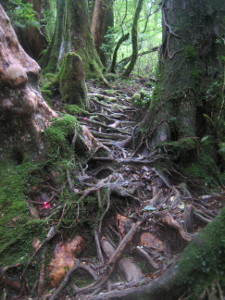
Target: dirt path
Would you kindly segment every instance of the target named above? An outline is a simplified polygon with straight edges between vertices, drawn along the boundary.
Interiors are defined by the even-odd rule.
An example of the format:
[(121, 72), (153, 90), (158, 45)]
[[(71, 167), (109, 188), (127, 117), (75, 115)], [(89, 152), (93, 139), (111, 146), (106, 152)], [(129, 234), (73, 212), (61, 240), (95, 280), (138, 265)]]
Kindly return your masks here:
[[(197, 196), (190, 192), (181, 175), (174, 170), (166, 168), (164, 162), (165, 157), (159, 152), (133, 145), (133, 138), (137, 131), (137, 113), (140, 120), (140, 111), (132, 106), (130, 97), (120, 91), (110, 93), (102, 89), (96, 89), (92, 87), (89, 91), (90, 103), (90, 113), (79, 117), (83, 140), (89, 156), (82, 165), (74, 170), (67, 170), (67, 176), (65, 185), (68, 185), (72, 196), (58, 202), (58, 191), (51, 187), (51, 193), (40, 191), (43, 202), (40, 208), (40, 199), (35, 209), (38, 218), (49, 220), (52, 226), (43, 242), (34, 239), (33, 244), (34, 250), (25, 266), (18, 264), (4, 268), (4, 283), (9, 286), (8, 295), (14, 295), (13, 289), (17, 289), (20, 295), (28, 295), (33, 299), (72, 299), (77, 300), (90, 299), (94, 300), (103, 299), (129, 299), (129, 295), (135, 291), (140, 291), (151, 283), (154, 284), (178, 260), (178, 255), (192, 239), (199, 230), (210, 222), (219, 212), (222, 202), (219, 195), (207, 195)], [(40, 263), (36, 282), (31, 291), (28, 283), (29, 271), (40, 258)], [(14, 281), (6, 276), (13, 269), (21, 267), (22, 275)], [(75, 132), (71, 145), (76, 147), (77, 133)], [(66, 225), (67, 217), (71, 219), (68, 228)], [(46, 283), (47, 276), (51, 278), (51, 283)], [(72, 211), (71, 217), (66, 214)], [(18, 299), (26, 299), (20, 297), (17, 293)], [(82, 228), (78, 227), (79, 221)], [(176, 174), (176, 180), (172, 180)], [(34, 296), (37, 292), (38, 298)]]
[(219, 208), (214, 197), (207, 195), (196, 198), (190, 193), (185, 183), (177, 185), (172, 184), (169, 178), (170, 172), (162, 172), (157, 165), (161, 158), (160, 154), (152, 153), (146, 149), (139, 154), (134, 151), (132, 143), (132, 137), (135, 133), (136, 124), (135, 119), (136, 109), (130, 105), (130, 98), (119, 93), (112, 96), (101, 90), (91, 89), (89, 94), (91, 101), (91, 112), (89, 116), (79, 117), (82, 127), (83, 135), (91, 154), (81, 173), (76, 176), (83, 189), (83, 198), (95, 194), (98, 198), (98, 205), (101, 215), (96, 216), (97, 226), (94, 231), (96, 254), (98, 263), (88, 265), (92, 271), (86, 270), (95, 280), (90, 284), (82, 288), (69, 284), (70, 280), (81, 264), (82, 257), (77, 265), (71, 270), (50, 299), (56, 299), (60, 296), (65, 296), (69, 285), (72, 290), (69, 294), (74, 299), (110, 299), (111, 294), (114, 300), (126, 294), (128, 290), (155, 280), (177, 260), (177, 256), (192, 239), (194, 235), (201, 228), (206, 225), (216, 216)]

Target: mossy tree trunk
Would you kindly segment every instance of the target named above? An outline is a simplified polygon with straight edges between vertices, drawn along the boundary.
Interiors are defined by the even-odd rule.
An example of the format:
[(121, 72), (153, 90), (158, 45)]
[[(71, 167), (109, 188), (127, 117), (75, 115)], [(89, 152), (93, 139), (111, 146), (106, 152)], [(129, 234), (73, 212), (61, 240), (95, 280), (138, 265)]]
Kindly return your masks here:
[(40, 62), (41, 65), (45, 72), (53, 72), (56, 70), (66, 53), (71, 52), (76, 52), (82, 59), (86, 77), (102, 77), (102, 64), (95, 48), (90, 29), (90, 24), (88, 6), (87, 0), (79, 0), (75, 1), (69, 0), (57, 0), (57, 16), (55, 28), (55, 33), (49, 49)]
[[(102, 72), (103, 67), (94, 44), (90, 29), (90, 24), (88, 6), (87, 0), (79, 0), (75, 1), (69, 0), (57, 0), (57, 17), (53, 39), (48, 50), (41, 60), (40, 63), (43, 68), (45, 73), (58, 71), (57, 77), (56, 77), (59, 84), (59, 90), (64, 101), (80, 105), (84, 108), (88, 108), (87, 96), (85, 82), (85, 78), (93, 78), (104, 79)], [(63, 70), (70, 70), (70, 74), (64, 72)]]
[(151, 146), (155, 146), (162, 142), (176, 141), (186, 137), (193, 138), (211, 134), (216, 138), (215, 134), (219, 133), (218, 129), (223, 120), (224, 116), (219, 115), (222, 103), (222, 93), (224, 82), (224, 46), (225, 22), (224, 18), (225, 8), (225, 3), (218, 0), (214, 1), (210, 0), (202, 1), (182, 0), (165, 0), (162, 6), (163, 38), (163, 42), (161, 48), (158, 78), (158, 83), (154, 91), (153, 99), (148, 113), (144, 122), (144, 126), (148, 128), (148, 135)]
[(56, 0), (57, 12), (57, 13), (54, 32), (52, 39), (48, 48), (39, 61), (39, 63), (46, 73), (55, 73), (55, 72), (57, 68), (60, 50), (62, 42), (63, 30), (63, 21), (65, 6), (65, 1), (63, 0)]
[(131, 60), (127, 68), (122, 75), (122, 77), (127, 78), (131, 75), (130, 74), (134, 68), (136, 62), (138, 57), (138, 22), (139, 18), (142, 8), (144, 1), (145, 0), (138, 0), (133, 22), (131, 35), (132, 39), (132, 55)]

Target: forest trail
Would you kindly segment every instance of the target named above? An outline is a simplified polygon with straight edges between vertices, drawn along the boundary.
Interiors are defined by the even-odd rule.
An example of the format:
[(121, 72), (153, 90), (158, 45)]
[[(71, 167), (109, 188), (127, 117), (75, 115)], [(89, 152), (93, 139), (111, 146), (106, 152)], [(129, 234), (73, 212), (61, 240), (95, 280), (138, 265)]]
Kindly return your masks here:
[(161, 155), (150, 151), (146, 149), (141, 152), (133, 151), (132, 138), (137, 124), (136, 115), (137, 109), (131, 105), (131, 98), (120, 92), (110, 95), (106, 91), (91, 87), (89, 92), (91, 111), (88, 116), (78, 117), (82, 128), (83, 137), (91, 155), (76, 178), (80, 184), (72, 186), (70, 173), (68, 179), (72, 190), (82, 192), (82, 201), (90, 196), (98, 198), (98, 206), (86, 207), (95, 226), (94, 233), (94, 238), (90, 238), (86, 247), (98, 256), (85, 258), (85, 270), (95, 281), (86, 286), (80, 287), (71, 284), (71, 276), (79, 276), (76, 270), (84, 267), (81, 263), (82, 259), (82, 252), (80, 258), (49, 299), (62, 299), (65, 295), (74, 296), (70, 299), (115, 299), (127, 294), (132, 287), (140, 287), (146, 283), (153, 281), (166, 271), (177, 259), (179, 254), (199, 230), (206, 225), (218, 214), (220, 207), (220, 196), (203, 195), (197, 198), (190, 193), (185, 183), (176, 185), (171, 182), (169, 170), (161, 171), (159, 165)]

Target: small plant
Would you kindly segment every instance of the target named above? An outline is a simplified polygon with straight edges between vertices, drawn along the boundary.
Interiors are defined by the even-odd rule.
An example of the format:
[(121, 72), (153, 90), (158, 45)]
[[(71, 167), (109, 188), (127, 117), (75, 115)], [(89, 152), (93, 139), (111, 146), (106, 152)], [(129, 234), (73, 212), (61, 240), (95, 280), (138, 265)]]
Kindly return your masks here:
[(134, 105), (138, 107), (143, 109), (147, 109), (149, 106), (152, 99), (152, 93), (144, 90), (141, 90), (140, 93), (135, 93), (132, 98)]
[(31, 25), (37, 27), (39, 26), (39, 24), (36, 17), (36, 12), (35, 12), (31, 3), (23, 3), (23, 1), (21, 0), (10, 0), (8, 5), (7, 8), (7, 12), (13, 25), (17, 27), (25, 28), (26, 26)]

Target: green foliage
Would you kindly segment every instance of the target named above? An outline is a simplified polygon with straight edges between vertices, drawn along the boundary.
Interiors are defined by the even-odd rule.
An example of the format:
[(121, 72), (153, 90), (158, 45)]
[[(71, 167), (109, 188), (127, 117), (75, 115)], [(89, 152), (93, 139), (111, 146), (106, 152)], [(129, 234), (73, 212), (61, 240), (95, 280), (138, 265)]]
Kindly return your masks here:
[(149, 106), (151, 102), (152, 98), (152, 93), (142, 89), (140, 92), (141, 93), (136, 93), (132, 96), (132, 100), (135, 106), (143, 109), (147, 109)]
[(36, 17), (36, 13), (33, 9), (33, 7), (31, 3), (25, 3), (21, 0), (9, 0), (9, 2), (7, 6), (7, 12), (13, 25), (18, 27), (22, 27), (23, 28), (29, 25), (31, 25), (37, 27), (39, 26), (39, 24)]
[(115, 34), (117, 31), (116, 25), (107, 29), (107, 33), (104, 37), (104, 42), (102, 44), (101, 49), (104, 53), (106, 55), (111, 55), (113, 51), (113, 47), (114, 48), (116, 43), (115, 42)]
[(212, 143), (211, 142), (209, 138), (207, 139), (202, 141), (203, 147), (200, 155), (201, 156), (196, 159), (192, 159), (192, 163), (188, 165), (186, 169), (187, 171), (192, 177), (197, 178), (202, 182), (202, 186), (205, 186), (211, 188), (216, 188), (221, 179), (221, 175), (217, 166), (215, 162), (211, 152), (207, 150)]
[[(139, 52), (144, 52), (152, 48), (161, 44), (161, 12), (158, 5), (160, 1), (146, 1), (143, 6), (140, 16), (138, 24), (138, 28), (139, 36), (138, 46)], [(130, 0), (124, 1), (118, 0), (114, 0), (114, 16), (116, 27), (115, 31), (114, 36), (115, 41), (118, 41), (120, 37), (127, 33), (131, 31), (133, 19), (137, 3), (137, 1)], [(138, 74), (145, 76), (148, 75), (152, 75), (155, 69), (158, 62), (158, 52), (152, 52), (152, 53), (138, 57), (134, 71)], [(127, 57), (129, 57), (132, 52), (132, 45), (131, 38), (122, 44), (119, 50), (118, 55), (118, 62)]]
[(221, 82), (215, 81), (213, 81), (211, 85), (210, 85), (206, 91), (206, 95), (205, 98), (207, 101), (211, 101), (217, 98), (218, 98), (218, 94), (222, 91), (222, 86)]

